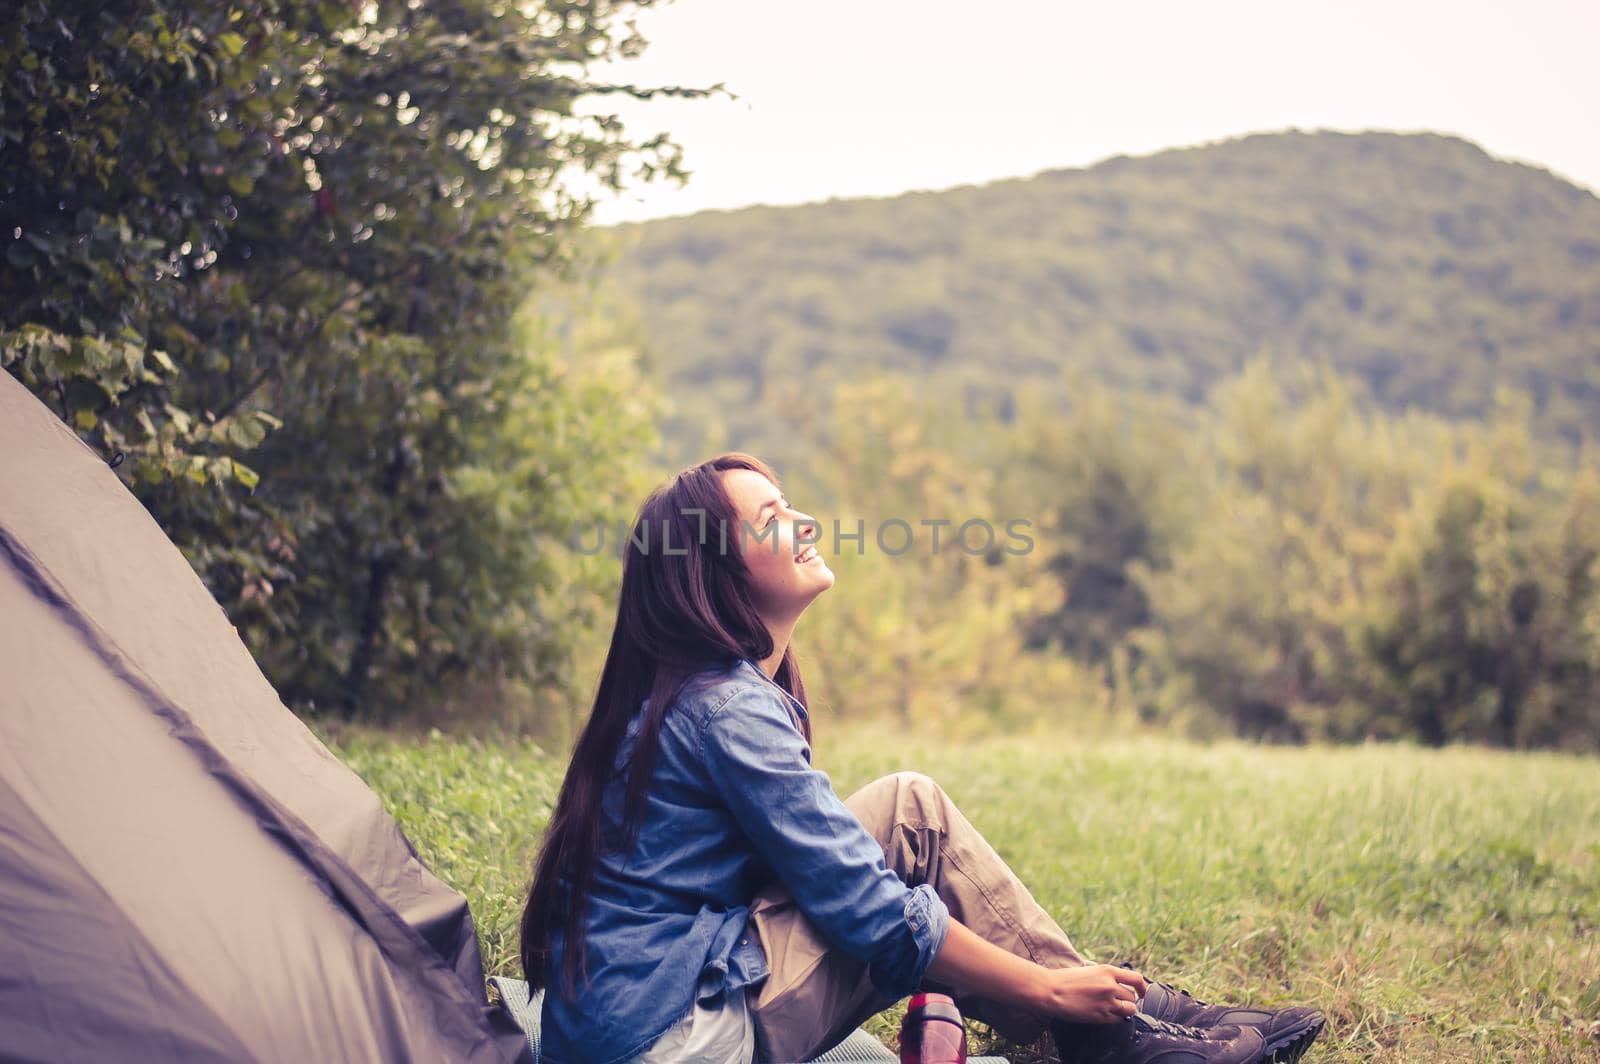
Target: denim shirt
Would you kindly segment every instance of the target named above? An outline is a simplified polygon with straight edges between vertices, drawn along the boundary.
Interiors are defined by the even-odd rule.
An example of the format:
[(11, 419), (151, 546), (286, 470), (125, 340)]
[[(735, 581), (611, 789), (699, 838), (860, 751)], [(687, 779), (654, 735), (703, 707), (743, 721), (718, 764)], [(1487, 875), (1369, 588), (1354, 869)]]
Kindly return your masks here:
[[(695, 1001), (711, 1002), (728, 990), (759, 984), (768, 974), (767, 960), (747, 919), (757, 889), (779, 879), (820, 932), (836, 947), (867, 964), (872, 985), (890, 1001), (914, 992), (948, 932), (949, 911), (928, 884), (910, 888), (886, 865), (881, 847), (834, 792), (826, 775), (810, 766), (811, 753), (797, 724), (806, 711), (752, 661), (745, 659), (694, 676), (666, 715), (636, 843), (627, 854), (601, 853), (586, 919), (589, 981), (568, 1001), (560, 990), (561, 937), (555, 934), (543, 1007), (543, 1058), (558, 1064), (612, 1064), (640, 1053), (685, 1015)], [(602, 797), (603, 839), (619, 839), (624, 783), (619, 773)], [(642, 714), (636, 714), (618, 756), (620, 765), (631, 751)]]

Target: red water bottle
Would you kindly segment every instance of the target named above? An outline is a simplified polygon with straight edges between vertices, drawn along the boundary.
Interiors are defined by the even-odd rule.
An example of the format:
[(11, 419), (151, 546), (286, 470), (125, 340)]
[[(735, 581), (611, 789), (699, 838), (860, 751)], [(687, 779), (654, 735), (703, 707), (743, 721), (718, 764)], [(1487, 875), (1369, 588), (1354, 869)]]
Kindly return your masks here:
[(965, 1064), (967, 1057), (966, 1033), (960, 1012), (950, 996), (937, 993), (922, 993), (911, 998), (900, 1029), (899, 1058), (901, 1064)]

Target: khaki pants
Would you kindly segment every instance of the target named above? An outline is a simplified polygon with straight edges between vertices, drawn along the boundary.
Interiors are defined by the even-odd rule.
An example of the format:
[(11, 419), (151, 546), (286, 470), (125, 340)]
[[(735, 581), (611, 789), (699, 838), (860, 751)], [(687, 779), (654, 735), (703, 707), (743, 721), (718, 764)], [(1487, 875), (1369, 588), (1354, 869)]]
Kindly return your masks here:
[[(910, 886), (930, 883), (955, 918), (988, 941), (1049, 968), (1090, 964), (939, 786), (927, 776), (907, 772), (877, 779), (846, 799), (846, 804), (884, 849), (887, 864)], [(803, 1061), (834, 1046), (871, 1015), (894, 1004), (875, 993), (864, 964), (829, 945), (779, 883), (755, 895), (751, 919), (771, 969), (753, 1005), (759, 1061)], [(928, 988), (952, 993), (964, 1015), (980, 1019), (1016, 1043), (1032, 1041), (1043, 1031), (1044, 1018), (929, 983)]]

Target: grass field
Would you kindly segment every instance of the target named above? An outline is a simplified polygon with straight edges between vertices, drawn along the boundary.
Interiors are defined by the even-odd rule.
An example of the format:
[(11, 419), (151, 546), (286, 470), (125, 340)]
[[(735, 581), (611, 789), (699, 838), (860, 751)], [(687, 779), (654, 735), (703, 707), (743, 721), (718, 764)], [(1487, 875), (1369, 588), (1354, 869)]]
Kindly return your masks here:
[[(1329, 1027), (1307, 1061), (1600, 1060), (1600, 761), (1557, 755), (1398, 747), (1266, 748), (1237, 744), (1201, 746), (1159, 739), (1083, 742), (1048, 733), (941, 743), (874, 728), (839, 728), (819, 736), (817, 760), (842, 795), (886, 771), (917, 769), (937, 778), (1086, 953), (1097, 960), (1123, 963), (1213, 1001), (1314, 1004), (1329, 1015)], [(515, 928), (531, 855), (558, 785), (561, 765), (532, 746), (345, 733), (330, 743), (381, 794), (431, 867), (470, 899), (491, 973), (516, 973)], [(886, 1014), (870, 1027), (889, 1041), (896, 1019)], [(1016, 1061), (1036, 1059), (1034, 1047), (1000, 1047)]]

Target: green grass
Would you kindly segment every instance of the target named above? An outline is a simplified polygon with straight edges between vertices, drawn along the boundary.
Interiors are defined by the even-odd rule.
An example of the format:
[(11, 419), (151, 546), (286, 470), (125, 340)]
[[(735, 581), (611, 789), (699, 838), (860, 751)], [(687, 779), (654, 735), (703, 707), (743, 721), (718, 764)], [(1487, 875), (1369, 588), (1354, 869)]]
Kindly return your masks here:
[[(937, 778), (1088, 956), (1131, 966), (1213, 1001), (1314, 1004), (1331, 1020), (1310, 1061), (1596, 1060), (1600, 1045), (1600, 762), (1565, 755), (1378, 747), (1289, 749), (1148, 739), (1082, 742), (1050, 733), (953, 741), (904, 737), (890, 729), (853, 727), (820, 736), (817, 759), (842, 795), (882, 773), (911, 767)], [(346, 733), (334, 748), (378, 790), (431, 867), (471, 900), (490, 973), (516, 973), (515, 928), (531, 857), (559, 781), (560, 764), (533, 746)], [(870, 1026), (888, 1041), (896, 1023), (891, 1013)], [(1006, 1047), (1015, 1060), (1034, 1060), (1037, 1047)]]

